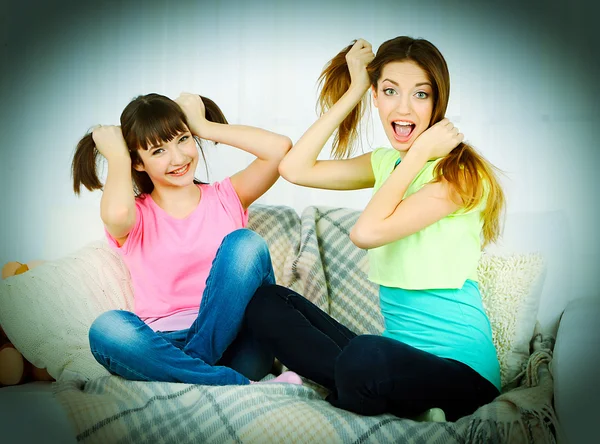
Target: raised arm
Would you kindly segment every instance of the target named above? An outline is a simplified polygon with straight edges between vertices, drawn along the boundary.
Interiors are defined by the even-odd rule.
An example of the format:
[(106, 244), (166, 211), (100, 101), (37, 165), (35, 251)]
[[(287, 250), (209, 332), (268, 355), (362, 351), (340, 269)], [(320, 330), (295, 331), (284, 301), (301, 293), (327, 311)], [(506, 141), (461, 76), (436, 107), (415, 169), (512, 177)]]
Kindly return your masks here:
[(370, 162), (371, 153), (365, 154), (354, 158), (342, 160), (316, 160), (327, 141), (345, 118), (363, 98), (370, 85), (370, 82), (366, 67), (373, 59), (374, 55), (370, 44), (363, 40), (358, 40), (346, 55), (346, 59), (351, 78), (351, 85), (341, 98), (309, 128), (293, 147), (281, 163), (279, 169), (280, 173), (286, 180), (299, 185), (316, 188), (344, 190), (367, 188), (374, 186), (374, 179)]
[(404, 199), (407, 189), (428, 160), (444, 157), (462, 141), (464, 136), (446, 118), (428, 129), (417, 138), (396, 169), (374, 195), (350, 232), (350, 238), (358, 247), (366, 249), (375, 248), (411, 235), (417, 232), (460, 209), (464, 205), (460, 197), (453, 187), (444, 179), (424, 186), (418, 191)]
[(241, 125), (233, 125), (216, 123), (206, 120), (204, 104), (198, 95), (194, 94), (182, 93), (176, 101), (181, 107), (186, 115), (191, 132), (198, 137), (238, 148), (258, 157), (248, 167), (231, 176), (231, 182), (243, 205), (246, 208), (267, 191), (276, 181), (279, 177), (278, 166), (291, 147), (291, 141), (288, 137), (258, 128)]
[(93, 130), (92, 136), (97, 149), (108, 160), (108, 173), (101, 200), (101, 217), (108, 232), (120, 245), (124, 243), (135, 222), (135, 198), (133, 192), (133, 185), (131, 173), (131, 160), (120, 126), (102, 126)]

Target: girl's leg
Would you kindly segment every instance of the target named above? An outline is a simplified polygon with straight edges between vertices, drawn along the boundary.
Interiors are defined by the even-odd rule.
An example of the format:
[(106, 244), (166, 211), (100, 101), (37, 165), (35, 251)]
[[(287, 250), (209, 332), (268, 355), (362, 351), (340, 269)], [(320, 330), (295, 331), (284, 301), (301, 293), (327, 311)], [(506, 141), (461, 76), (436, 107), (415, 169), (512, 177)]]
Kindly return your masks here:
[(335, 406), (364, 415), (376, 415), (388, 412), (400, 417), (413, 417), (432, 407), (438, 407), (444, 410), (449, 421), (454, 421), (463, 416), (470, 414), (480, 406), (490, 402), (499, 394), (498, 390), (488, 381), (467, 365), (453, 360), (441, 358), (392, 339), (380, 336), (362, 335), (353, 339), (339, 356), (335, 368), (335, 381), (337, 385), (337, 397), (329, 400)]
[(335, 390), (334, 367), (336, 359), (342, 350), (356, 334), (338, 322), (302, 296), (290, 289), (277, 285), (263, 286), (257, 291), (247, 308), (246, 314), (248, 326), (253, 335), (261, 342), (265, 343), (279, 360), (291, 370), (316, 382), (331, 390)]
[(198, 317), (188, 331), (187, 343), (183, 350), (186, 354), (200, 359), (212, 366), (219, 361), (225, 351), (238, 335), (247, 305), (258, 288), (275, 282), (274, 274), (267, 244), (261, 236), (248, 229), (240, 229), (231, 233), (224, 238), (213, 262), (202, 298)]
[[(233, 384), (244, 385), (249, 383), (248, 379), (228, 367), (209, 365), (201, 359), (192, 357), (183, 352), (180, 348), (185, 337), (185, 330), (180, 332), (160, 333), (155, 332), (136, 315), (128, 311), (114, 310), (103, 313), (95, 320), (90, 328), (89, 337), (91, 350), (96, 360), (111, 372), (131, 380), (177, 382), (210, 385), (228, 385)], [(178, 339), (177, 334), (183, 337)]]
[(240, 373), (252, 381), (258, 381), (266, 376), (271, 371), (274, 361), (274, 356), (267, 346), (255, 339), (244, 322), (240, 331), (231, 345), (227, 348), (222, 357), (218, 362), (218, 365), (226, 366)]

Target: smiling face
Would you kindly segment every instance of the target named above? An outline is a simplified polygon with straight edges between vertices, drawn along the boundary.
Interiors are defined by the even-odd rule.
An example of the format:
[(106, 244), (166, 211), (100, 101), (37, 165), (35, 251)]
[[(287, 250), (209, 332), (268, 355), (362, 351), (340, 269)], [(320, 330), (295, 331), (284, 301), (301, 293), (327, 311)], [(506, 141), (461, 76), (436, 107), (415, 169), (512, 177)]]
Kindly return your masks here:
[(192, 184), (194, 179), (194, 173), (198, 163), (199, 155), (195, 140), (189, 130), (177, 134), (172, 140), (157, 145), (151, 146), (146, 150), (140, 149), (138, 152), (141, 162), (133, 166), (138, 171), (143, 171), (147, 173), (156, 188), (165, 187), (180, 187)]
[(403, 153), (408, 151), (417, 137), (430, 126), (434, 105), (433, 86), (425, 71), (412, 61), (388, 62), (382, 69), (376, 87), (372, 86), (373, 102), (377, 109), (386, 134), (393, 148)]

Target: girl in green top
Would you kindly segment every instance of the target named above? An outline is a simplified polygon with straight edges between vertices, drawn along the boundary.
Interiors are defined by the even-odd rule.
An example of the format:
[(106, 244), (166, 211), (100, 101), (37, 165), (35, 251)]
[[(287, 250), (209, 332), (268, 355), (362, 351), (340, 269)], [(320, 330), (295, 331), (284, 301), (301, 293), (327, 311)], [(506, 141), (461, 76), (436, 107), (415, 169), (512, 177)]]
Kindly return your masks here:
[[(449, 95), (449, 74), (445, 60), (436, 47), (426, 40), (399, 36), (382, 44), (375, 57), (369, 43), (360, 39), (334, 57), (321, 74), (322, 88), (319, 101), (324, 112), (288, 153), (280, 165), (281, 176), (296, 184), (317, 188), (345, 190), (374, 187), (374, 195), (350, 232), (350, 239), (359, 247), (369, 250), (371, 280), (380, 285), (380, 304), (386, 327), (382, 335), (356, 335), (295, 292), (278, 286), (260, 288), (247, 309), (250, 330), (267, 344), (284, 365), (332, 390), (328, 400), (335, 406), (369, 416), (388, 412), (411, 418), (424, 412), (427, 419), (453, 421), (497, 397), (500, 387), (499, 367), (489, 321), (484, 311), (477, 282), (477, 265), (483, 245), (497, 240), (504, 196), (491, 165), (463, 141), (463, 136), (445, 116)], [(381, 148), (356, 157), (350, 157), (369, 89), (392, 148)], [(317, 160), (320, 151), (337, 128), (333, 146), (335, 160)]]

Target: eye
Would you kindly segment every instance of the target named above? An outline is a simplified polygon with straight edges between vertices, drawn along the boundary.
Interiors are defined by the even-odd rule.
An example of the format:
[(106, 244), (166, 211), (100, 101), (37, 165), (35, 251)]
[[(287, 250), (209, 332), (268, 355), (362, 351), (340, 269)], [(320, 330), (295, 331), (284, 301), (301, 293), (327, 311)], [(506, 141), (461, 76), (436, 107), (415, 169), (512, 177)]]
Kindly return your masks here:
[(161, 148), (159, 148), (154, 151), (152, 153), (153, 156), (159, 154), (163, 151), (165, 151)]
[(395, 95), (396, 93), (396, 91), (392, 88), (384, 88), (383, 90), (384, 94), (388, 96)]
[(185, 142), (188, 138), (189, 140), (189, 136), (187, 135), (182, 136), (179, 140), (180, 144), (181, 142)]
[(420, 99), (425, 99), (429, 97), (429, 94), (425, 93), (427, 92), (420, 91), (416, 93), (415, 96)]

